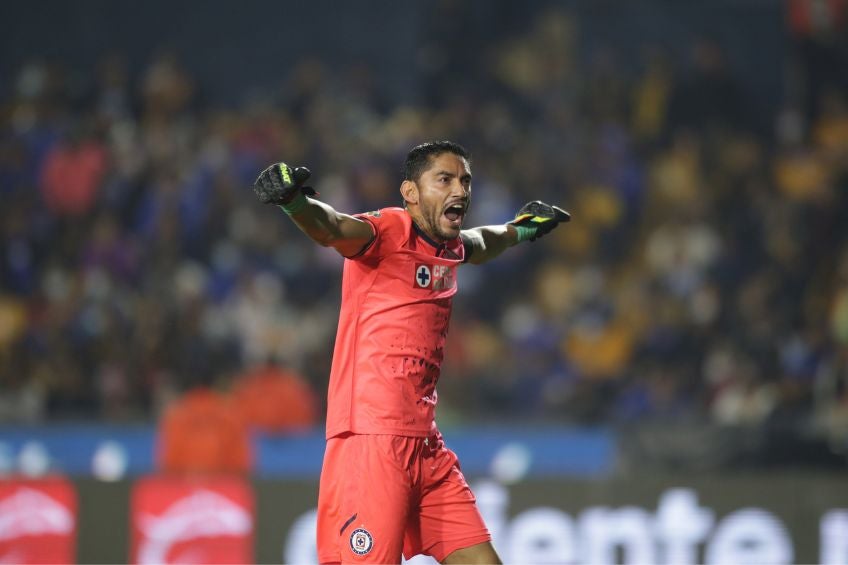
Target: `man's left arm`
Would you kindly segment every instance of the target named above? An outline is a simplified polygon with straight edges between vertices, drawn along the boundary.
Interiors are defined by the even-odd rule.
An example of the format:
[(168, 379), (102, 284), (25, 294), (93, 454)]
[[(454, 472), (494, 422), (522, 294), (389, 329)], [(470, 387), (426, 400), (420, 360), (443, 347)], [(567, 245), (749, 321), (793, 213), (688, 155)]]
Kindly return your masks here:
[(495, 258), (508, 248), (524, 241), (532, 241), (547, 234), (561, 223), (568, 222), (571, 214), (560, 208), (546, 204), (540, 201), (533, 201), (522, 207), (511, 222), (501, 225), (483, 226), (461, 231), (461, 237), (466, 249), (467, 263), (480, 264)]
[(507, 223), (502, 225), (483, 226), (461, 231), (461, 236), (465, 249), (467, 263), (480, 264), (495, 258), (508, 248), (518, 243), (518, 236), (516, 228)]

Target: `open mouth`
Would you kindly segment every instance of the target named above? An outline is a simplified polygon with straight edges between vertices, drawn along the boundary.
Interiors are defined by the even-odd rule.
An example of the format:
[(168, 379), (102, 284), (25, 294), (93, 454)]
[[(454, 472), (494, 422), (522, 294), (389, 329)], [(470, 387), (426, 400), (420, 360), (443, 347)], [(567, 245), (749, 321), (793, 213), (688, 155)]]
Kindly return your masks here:
[(444, 214), (447, 219), (453, 224), (460, 225), (466, 212), (467, 204), (463, 202), (458, 202), (450, 205), (445, 209)]

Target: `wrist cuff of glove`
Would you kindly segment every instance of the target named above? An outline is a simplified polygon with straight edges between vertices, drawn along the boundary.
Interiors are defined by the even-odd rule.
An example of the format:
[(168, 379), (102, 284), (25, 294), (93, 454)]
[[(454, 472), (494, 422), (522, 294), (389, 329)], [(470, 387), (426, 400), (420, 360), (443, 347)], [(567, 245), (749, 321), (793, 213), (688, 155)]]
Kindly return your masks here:
[(287, 215), (291, 216), (303, 210), (308, 204), (308, 199), (299, 189), (296, 194), (288, 203), (280, 205), (280, 207)]
[(517, 238), (518, 242), (526, 241), (532, 239), (536, 234), (538, 227), (533, 227), (517, 225), (513, 225), (517, 233)]

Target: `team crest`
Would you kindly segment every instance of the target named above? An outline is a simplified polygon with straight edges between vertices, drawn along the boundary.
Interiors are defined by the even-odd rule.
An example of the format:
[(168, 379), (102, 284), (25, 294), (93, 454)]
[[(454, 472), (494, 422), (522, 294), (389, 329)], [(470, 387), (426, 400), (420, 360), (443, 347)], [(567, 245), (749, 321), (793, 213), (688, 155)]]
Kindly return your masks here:
[(432, 274), (430, 269), (427, 265), (420, 264), (416, 265), (415, 274), (415, 282), (419, 287), (424, 288), (430, 288), (432, 281)]
[(442, 290), (454, 288), (456, 285), (456, 280), (453, 266), (435, 265), (415, 264), (413, 283), (413, 288), (422, 288), (434, 290)]
[(352, 532), (350, 539), (350, 547), (353, 552), (358, 555), (363, 555), (369, 553), (373, 546), (373, 539), (370, 533), (366, 530), (362, 528), (358, 528)]

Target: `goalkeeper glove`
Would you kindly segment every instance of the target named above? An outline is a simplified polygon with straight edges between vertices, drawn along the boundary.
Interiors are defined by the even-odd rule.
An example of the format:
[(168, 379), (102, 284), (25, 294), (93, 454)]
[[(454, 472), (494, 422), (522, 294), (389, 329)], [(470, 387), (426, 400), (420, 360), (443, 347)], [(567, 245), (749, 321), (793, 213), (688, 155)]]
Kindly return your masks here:
[(554, 229), (559, 223), (570, 221), (571, 217), (569, 213), (556, 206), (552, 206), (537, 200), (524, 205), (509, 224), (514, 225), (518, 233), (518, 242), (527, 240), (534, 241)]
[(282, 205), (284, 206), (289, 203), (299, 194), (314, 196), (317, 192), (310, 187), (303, 185), (312, 173), (305, 167), (297, 167), (293, 169), (285, 163), (278, 163), (268, 167), (261, 173), (254, 183), (254, 191), (261, 202), (269, 204)]

